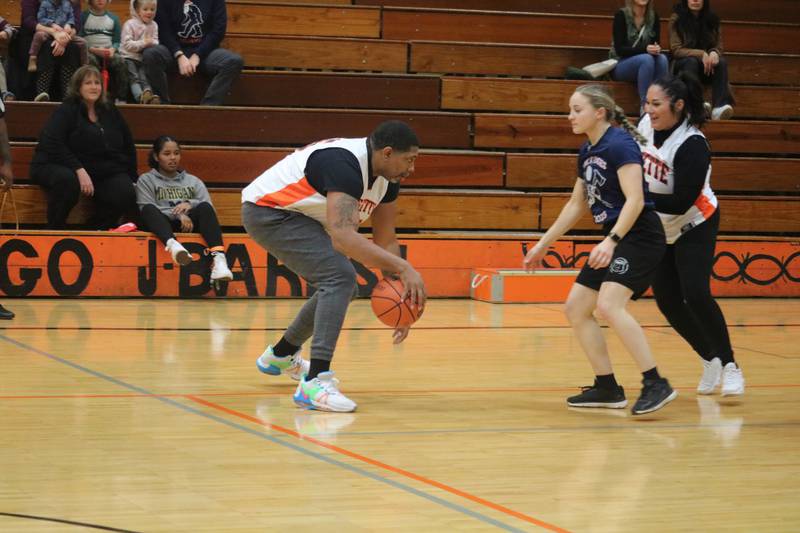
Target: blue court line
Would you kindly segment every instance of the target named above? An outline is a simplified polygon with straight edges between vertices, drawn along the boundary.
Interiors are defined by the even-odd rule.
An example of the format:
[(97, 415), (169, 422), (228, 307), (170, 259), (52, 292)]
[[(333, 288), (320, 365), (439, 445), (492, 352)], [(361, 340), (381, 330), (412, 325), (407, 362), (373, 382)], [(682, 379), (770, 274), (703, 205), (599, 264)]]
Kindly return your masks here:
[(149, 396), (168, 405), (242, 431), (329, 464), (385, 484), (409, 493), (504, 530), (521, 533), (524, 531), (472, 510), (427, 493), (405, 484), (395, 481), (304, 448), (291, 442), (279, 439), (251, 428), (202, 411), (169, 398), (163, 397), (142, 388), (44, 351), (12, 339), (0, 334), (1, 339), (18, 347), (37, 354), (132, 391)]
[[(553, 433), (577, 431), (583, 432), (588, 431), (641, 430), (653, 431), (662, 430), (702, 429), (727, 428), (732, 424), (723, 422), (703, 425), (691, 424), (640, 425), (635, 421), (629, 421), (624, 425), (590, 426), (577, 427), (525, 428), (486, 428), (464, 429), (434, 430), (384, 431), (374, 431), (352, 432), (341, 431), (334, 434), (338, 437), (346, 436), (415, 435), (462, 434), (503, 433)], [(742, 423), (742, 428), (800, 427), (800, 421), (795, 422), (753, 423)], [(312, 432), (306, 433), (302, 431), (303, 435), (315, 437), (316, 433)], [(319, 432), (319, 435), (324, 435), (324, 432)]]

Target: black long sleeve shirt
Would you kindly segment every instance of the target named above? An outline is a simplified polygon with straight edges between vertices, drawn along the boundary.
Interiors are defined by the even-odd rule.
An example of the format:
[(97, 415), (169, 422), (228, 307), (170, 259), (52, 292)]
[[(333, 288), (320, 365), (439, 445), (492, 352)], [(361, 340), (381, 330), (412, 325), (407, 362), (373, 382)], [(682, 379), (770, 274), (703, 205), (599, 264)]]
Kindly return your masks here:
[(618, 10), (615, 15), (613, 23), (613, 37), (614, 49), (617, 55), (621, 58), (629, 57), (640, 54), (647, 53), (646, 47), (651, 44), (655, 44), (660, 42), (660, 22), (657, 17), (654, 27), (655, 36), (653, 40), (641, 39), (636, 47), (632, 47), (632, 43), (628, 40), (626, 19), (623, 10)]
[(41, 132), (31, 165), (54, 164), (65, 166), (73, 170), (84, 168), (93, 180), (101, 180), (116, 174), (128, 174), (134, 182), (137, 176), (136, 148), (129, 128), (117, 107), (97, 108), (98, 121), (94, 123), (89, 120), (87, 107), (79, 100), (73, 99), (64, 101), (53, 113)]

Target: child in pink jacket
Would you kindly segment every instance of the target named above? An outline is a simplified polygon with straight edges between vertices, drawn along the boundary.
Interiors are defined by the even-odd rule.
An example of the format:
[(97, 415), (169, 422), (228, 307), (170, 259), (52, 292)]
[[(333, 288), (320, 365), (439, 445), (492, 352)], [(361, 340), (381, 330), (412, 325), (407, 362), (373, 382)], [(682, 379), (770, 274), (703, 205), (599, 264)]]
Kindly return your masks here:
[(131, 0), (131, 18), (125, 22), (122, 29), (120, 53), (126, 62), (130, 78), (130, 88), (135, 101), (144, 104), (160, 104), (159, 96), (154, 94), (146, 75), (142, 60), (142, 50), (159, 44), (158, 35), (158, 26), (154, 19), (156, 14), (157, 4), (156, 0)]

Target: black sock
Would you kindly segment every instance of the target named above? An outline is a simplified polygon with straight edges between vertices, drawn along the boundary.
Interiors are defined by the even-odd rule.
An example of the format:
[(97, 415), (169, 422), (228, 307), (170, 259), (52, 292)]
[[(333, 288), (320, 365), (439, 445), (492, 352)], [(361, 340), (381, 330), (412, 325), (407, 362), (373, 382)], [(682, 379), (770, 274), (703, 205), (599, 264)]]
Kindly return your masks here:
[(289, 343), (282, 337), (278, 343), (273, 347), (273, 354), (278, 357), (283, 357), (295, 354), (301, 347)]
[(610, 390), (616, 390), (618, 384), (613, 373), (606, 375), (596, 375), (596, 382), (598, 387), (603, 389)]
[(661, 379), (661, 377), (657, 369), (657, 367), (653, 367), (653, 368), (649, 370), (642, 373), (645, 380), (656, 380)]
[(308, 373), (304, 381), (309, 381), (315, 378), (320, 373), (329, 371), (331, 362), (329, 360), (313, 359), (313, 357), (310, 361), (310, 368)]

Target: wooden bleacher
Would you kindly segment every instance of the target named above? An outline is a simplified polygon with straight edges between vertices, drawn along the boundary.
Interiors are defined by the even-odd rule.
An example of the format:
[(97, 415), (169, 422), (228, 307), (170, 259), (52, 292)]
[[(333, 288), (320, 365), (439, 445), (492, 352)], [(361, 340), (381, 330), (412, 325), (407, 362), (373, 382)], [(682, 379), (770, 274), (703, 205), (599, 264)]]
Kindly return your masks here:
[[(418, 131), (425, 149), (401, 199), (398, 226), (403, 231), (419, 230), (544, 231), (556, 217), (575, 178), (575, 152), (583, 140), (571, 134), (564, 116), (567, 100), (577, 83), (561, 79), (566, 65), (578, 66), (606, 58), (611, 35), (611, 18), (619, 3), (615, 0), (574, 0), (562, 3), (539, 0), (390, 0), (287, 1), (235, 0), (228, 2), (229, 24), (224, 46), (241, 53), (248, 68), (232, 90), (227, 107), (167, 106), (122, 106), (138, 143), (140, 168), (146, 156), (148, 141), (165, 132), (184, 142), (184, 165), (212, 186), (212, 196), (224, 226), (239, 228), (239, 189), (294, 147), (325, 137), (364, 135), (383, 119), (405, 119)], [(737, 97), (736, 120), (709, 124), (706, 131), (715, 154), (713, 183), (723, 210), (722, 231), (739, 234), (800, 234), (800, 16), (794, 0), (765, 0), (756, 10), (745, 0), (715, 0), (714, 9), (721, 14), (732, 83)], [(43, 193), (24, 179), (36, 136), (56, 104), (12, 103), (8, 105), (7, 119), (14, 142), (15, 171), (21, 178), (14, 192), (25, 224), (34, 227), (44, 225)], [(206, 85), (202, 79), (171, 84), (175, 104), (197, 103)], [(635, 112), (639, 102), (632, 84), (609, 83), (623, 107)], [(72, 222), (86, 221), (87, 211), (83, 205), (73, 213)], [(128, 7), (121, 2), (110, 7), (126, 20)], [(670, 11), (666, 1), (657, 1), (664, 24)], [(587, 218), (577, 226), (580, 231), (597, 229)], [(663, 26), (662, 45), (668, 40)]]

